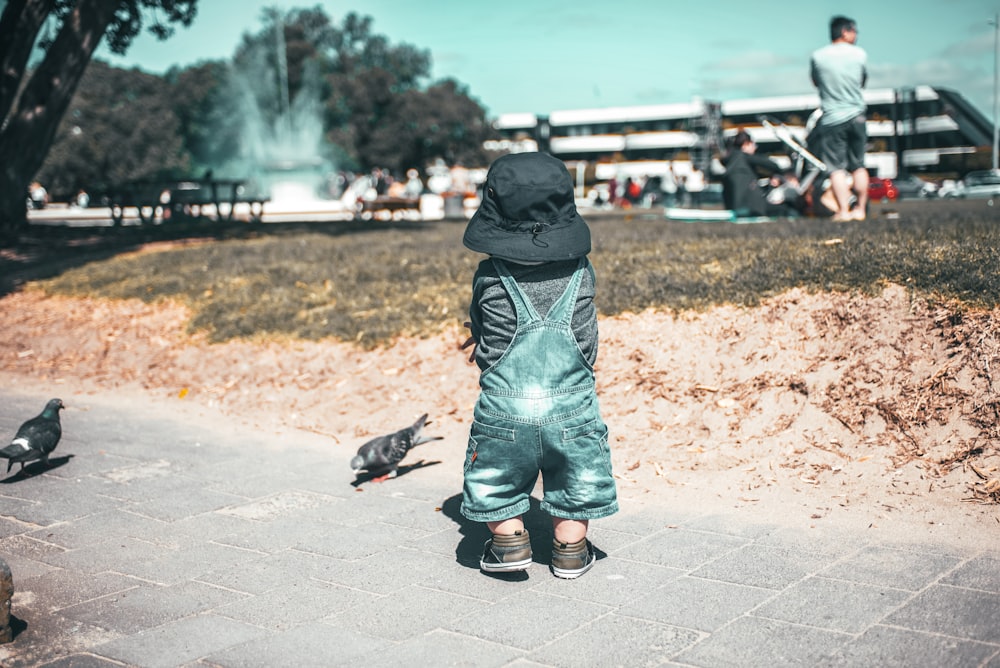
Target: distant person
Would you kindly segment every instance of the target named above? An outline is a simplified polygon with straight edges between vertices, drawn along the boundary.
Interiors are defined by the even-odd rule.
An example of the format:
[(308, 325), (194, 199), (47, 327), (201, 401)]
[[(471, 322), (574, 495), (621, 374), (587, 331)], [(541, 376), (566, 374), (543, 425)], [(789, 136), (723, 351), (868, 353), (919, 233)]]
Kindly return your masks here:
[(469, 345), (475, 345), (474, 358), (480, 369), (481, 390), (475, 409), (464, 466), (462, 513), (469, 520), (486, 523), (492, 535), (485, 545), (479, 568), (486, 573), (522, 571), (532, 564), (532, 545), (522, 516), (529, 511), (531, 493), (541, 472), (544, 489), (541, 508), (551, 516), (553, 535), (551, 570), (557, 578), (577, 578), (593, 566), (597, 557), (587, 537), (589, 521), (618, 512), (616, 485), (612, 474), (607, 428), (601, 417), (595, 387), (594, 365), (598, 340), (594, 270), (587, 257), (591, 249), (590, 229), (575, 207), (573, 180), (562, 161), (544, 153), (517, 153), (498, 157), (487, 174), (482, 203), (466, 228), (463, 243), (472, 250), (491, 256), (480, 263), (473, 280)]
[[(864, 220), (868, 202), (868, 173), (865, 167), (866, 123), (866, 106), (862, 92), (867, 80), (867, 56), (865, 51), (856, 45), (857, 27), (854, 20), (836, 15), (830, 22), (831, 43), (813, 52), (810, 65), (812, 81), (818, 89), (822, 113), (819, 123), (822, 139), (819, 158), (826, 163), (830, 172), (830, 183), (836, 207), (832, 220), (839, 221)], [(852, 190), (856, 199), (855, 206), (851, 208)]]
[(706, 187), (706, 181), (704, 172), (693, 163), (691, 171), (687, 176), (685, 180), (685, 188), (692, 208), (700, 208), (702, 204), (702, 195)]
[(662, 182), (662, 178), (656, 174), (648, 177), (642, 186), (641, 197), (641, 206), (648, 208), (661, 203), (663, 197)]
[(633, 178), (627, 189), (627, 195), (629, 200), (632, 205), (638, 204), (641, 199), (643, 192), (643, 184), (641, 183), (639, 178)]
[(673, 174), (676, 185), (676, 200), (679, 207), (686, 207), (689, 205), (688, 196), (686, 188), (686, 177), (682, 174), (678, 175), (674, 171), (671, 163), (671, 173)]
[[(783, 216), (794, 212), (790, 200), (797, 194), (792, 187), (792, 193), (787, 193), (788, 186), (796, 182), (791, 170), (784, 169), (767, 157), (756, 155), (757, 145), (750, 135), (744, 130), (740, 130), (731, 140), (731, 149), (723, 161), (726, 170), (723, 180), (723, 197), (725, 207), (734, 211), (736, 216)], [(770, 178), (771, 191), (761, 187), (759, 181), (764, 177)], [(779, 193), (781, 197), (774, 197), (769, 201), (769, 192)]]
[(661, 187), (663, 203), (665, 207), (673, 207), (677, 204), (678, 183), (676, 175), (673, 170), (672, 163), (668, 163), (668, 168), (661, 181)]
[(453, 165), (450, 170), (452, 182), (452, 188), (454, 192), (463, 197), (476, 191), (471, 182), (469, 170), (459, 162)]
[(371, 174), (376, 196), (379, 197), (387, 195), (388, 190), (391, 180), (391, 176), (388, 171), (377, 167), (372, 170)]
[(389, 198), (401, 199), (406, 197), (406, 184), (401, 181), (393, 179), (389, 179), (389, 184), (386, 193)]
[(44, 209), (48, 203), (49, 199), (48, 192), (39, 181), (33, 181), (29, 187), (29, 207), (35, 209)]
[(433, 194), (443, 195), (451, 190), (453, 186), (452, 178), (450, 169), (442, 159), (438, 158), (435, 162), (426, 168), (427, 177), (427, 187)]
[(628, 209), (636, 204), (641, 194), (641, 187), (636, 180), (629, 176), (624, 182), (622, 188), (622, 194), (621, 203), (622, 207)]
[(405, 197), (412, 199), (419, 199), (424, 189), (424, 185), (420, 178), (418, 170), (414, 168), (410, 168), (407, 172), (407, 180), (405, 184)]

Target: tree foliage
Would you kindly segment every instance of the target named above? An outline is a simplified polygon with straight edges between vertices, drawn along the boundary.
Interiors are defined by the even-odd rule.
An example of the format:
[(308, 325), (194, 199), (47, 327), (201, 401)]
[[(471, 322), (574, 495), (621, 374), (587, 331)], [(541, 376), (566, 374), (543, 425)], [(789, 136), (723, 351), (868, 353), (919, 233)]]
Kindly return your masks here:
[[(247, 135), (247, 97), (265, 124), (274, 124), (307, 94), (313, 98), (326, 158), (342, 169), (387, 167), (399, 174), (411, 167), (424, 167), (439, 158), (471, 165), (489, 162), (482, 143), (495, 135), (483, 109), (460, 83), (449, 80), (430, 83), (431, 59), (429, 51), (407, 44), (395, 44), (375, 31), (372, 17), (349, 13), (336, 23), (321, 6), (288, 10), (265, 9), (258, 31), (245, 34), (230, 62), (206, 62), (172, 70), (163, 77), (89, 62), (101, 38), (116, 53), (123, 53), (143, 28), (164, 39), (177, 24), (188, 25), (195, 17), (197, 0), (8, 0), (0, 18), (0, 236), (11, 233), (24, 219), (24, 195), (28, 182), (39, 173), (53, 192), (66, 194), (78, 188), (117, 184), (125, 180), (151, 178), (238, 163), (255, 138)], [(38, 46), (44, 54), (38, 66), (28, 69), (29, 55)]]
[[(144, 25), (160, 37), (168, 37), (175, 23), (189, 24), (195, 16), (197, 0), (8, 0), (0, 17), (0, 166), (0, 237), (12, 236), (25, 221), (24, 197), (29, 183), (45, 159), (61, 121), (98, 44), (106, 35), (112, 52), (123, 53)], [(41, 62), (29, 72), (29, 59), (36, 44), (45, 50)], [(40, 35), (45, 25), (56, 26), (54, 37)]]
[[(481, 147), (484, 140), (494, 136), (483, 109), (456, 81), (427, 84), (431, 70), (430, 52), (408, 44), (394, 44), (374, 31), (373, 18), (349, 12), (338, 25), (319, 6), (309, 9), (293, 9), (283, 14), (275, 10), (265, 10), (260, 31), (245, 34), (233, 58), (234, 71), (255, 72), (253, 94), (258, 108), (268, 122), (273, 124), (282, 111), (316, 86), (323, 104), (323, 124), (327, 153), (341, 167), (353, 169), (388, 167), (399, 174), (409, 167), (422, 167), (437, 158), (480, 165), (490, 159)], [(430, 132), (426, 137), (414, 137), (413, 130)]]
[(67, 113), (59, 127), (51, 150), (38, 177), (53, 194), (69, 194), (80, 188), (90, 190), (134, 180), (160, 178), (188, 173), (190, 165), (183, 149), (181, 122), (173, 106), (173, 89), (160, 77), (139, 71), (114, 68), (96, 60), (89, 67)]
[(172, 110), (179, 122), (179, 137), (190, 168), (199, 173), (213, 166), (223, 164), (232, 156), (239, 154), (241, 145), (241, 128), (232, 120), (239, 117), (238, 100), (234, 92), (230, 64), (222, 61), (206, 61), (184, 69), (175, 68), (166, 73), (166, 89), (172, 104)]
[(397, 96), (379, 123), (379, 130), (372, 138), (368, 147), (369, 158), (374, 164), (391, 165), (400, 168), (407, 166), (422, 166), (435, 157), (440, 157), (450, 164), (481, 166), (490, 159), (484, 153), (483, 144), (487, 140), (495, 137), (495, 132), (478, 104), (457, 81), (448, 79), (432, 85), (425, 91), (409, 90)]
[(486, 112), (463, 86), (452, 80), (436, 82), (428, 86), (423, 85), (430, 73), (431, 61), (428, 53), (407, 45), (392, 46), (384, 37), (372, 33), (370, 19), (350, 14), (345, 18), (341, 28), (342, 37), (334, 54), (334, 69), (328, 76), (331, 92), (327, 102), (331, 142), (344, 147), (363, 165), (388, 167), (398, 174), (411, 167), (423, 167), (439, 157), (450, 163), (461, 162), (468, 165), (484, 165), (490, 158), (483, 148), (483, 142), (497, 135), (486, 119)]

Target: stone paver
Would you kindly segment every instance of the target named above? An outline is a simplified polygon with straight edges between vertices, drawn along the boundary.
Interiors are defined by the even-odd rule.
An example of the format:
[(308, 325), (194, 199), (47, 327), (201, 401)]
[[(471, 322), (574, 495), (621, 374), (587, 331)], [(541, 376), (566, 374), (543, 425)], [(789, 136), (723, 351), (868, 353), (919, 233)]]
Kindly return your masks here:
[[(548, 573), (551, 531), (535, 502), (530, 522), (536, 561), (526, 574), (486, 577), (476, 567), (487, 532), (459, 514), (461, 472), (442, 466), (419, 468), (384, 484), (353, 485), (347, 462), (354, 452), (307, 433), (279, 440), (208, 418), (195, 419), (161, 410), (139, 415), (88, 397), (73, 398), (87, 409), (63, 412), (64, 436), (51, 467), (29, 466), (33, 476), (0, 479), (0, 555), (13, 571), (15, 640), (0, 647), (0, 664), (7, 668), (27, 666), (365, 666), (453, 665), (495, 667), (651, 665), (698, 666), (1000, 666), (1000, 548), (987, 538), (976, 548), (912, 540), (898, 545), (871, 531), (859, 534), (838, 526), (798, 529), (731, 513), (700, 513), (696, 499), (687, 507), (629, 509), (595, 524), (591, 533), (600, 558), (593, 571), (576, 581), (558, 580)], [(6, 438), (50, 398), (0, 392), (0, 438)]]

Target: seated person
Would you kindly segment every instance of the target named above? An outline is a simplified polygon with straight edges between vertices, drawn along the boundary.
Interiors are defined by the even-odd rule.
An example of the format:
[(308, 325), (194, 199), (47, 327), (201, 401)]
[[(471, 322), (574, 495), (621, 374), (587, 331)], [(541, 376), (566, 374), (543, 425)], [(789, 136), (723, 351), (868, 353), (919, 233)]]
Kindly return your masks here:
[[(733, 210), (737, 216), (785, 216), (795, 211), (793, 204), (797, 198), (797, 194), (794, 190), (795, 178), (790, 170), (785, 170), (768, 158), (756, 155), (757, 145), (746, 131), (741, 130), (732, 138), (732, 148), (723, 161), (726, 171), (723, 180), (723, 197), (726, 208)], [(770, 177), (775, 196), (769, 197), (768, 192), (758, 182), (761, 177)]]

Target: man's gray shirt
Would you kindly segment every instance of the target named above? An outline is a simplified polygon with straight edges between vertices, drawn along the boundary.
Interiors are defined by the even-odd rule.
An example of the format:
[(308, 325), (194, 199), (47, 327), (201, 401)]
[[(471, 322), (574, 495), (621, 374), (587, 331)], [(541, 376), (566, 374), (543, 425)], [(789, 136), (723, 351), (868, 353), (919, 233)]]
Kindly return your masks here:
[(813, 52), (811, 59), (811, 76), (818, 89), (823, 113), (819, 121), (820, 125), (829, 127), (844, 123), (866, 113), (866, 107), (862, 92), (867, 76), (866, 68), (867, 58), (866, 52), (856, 45), (845, 42), (835, 42), (820, 48)]

